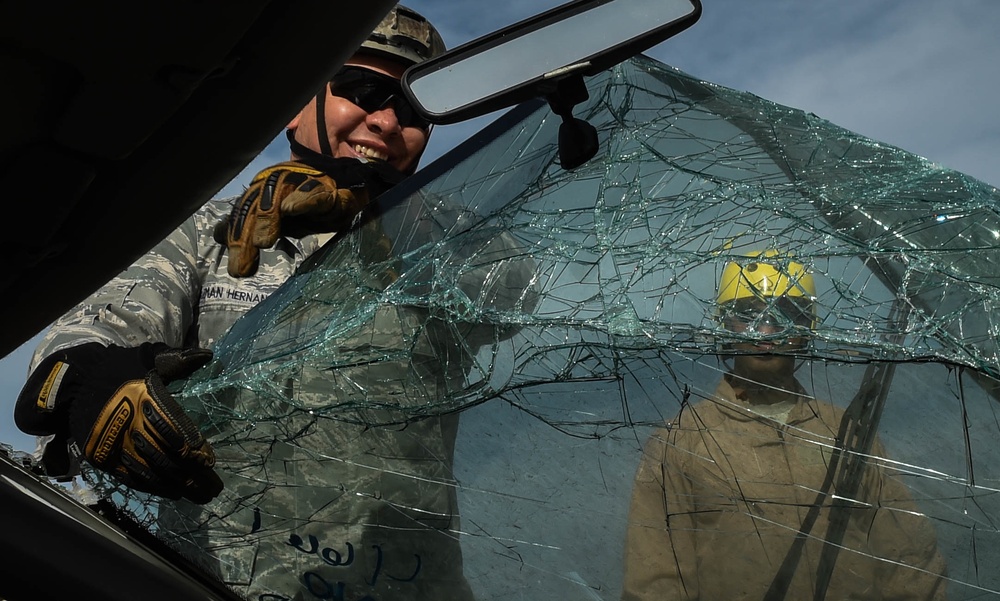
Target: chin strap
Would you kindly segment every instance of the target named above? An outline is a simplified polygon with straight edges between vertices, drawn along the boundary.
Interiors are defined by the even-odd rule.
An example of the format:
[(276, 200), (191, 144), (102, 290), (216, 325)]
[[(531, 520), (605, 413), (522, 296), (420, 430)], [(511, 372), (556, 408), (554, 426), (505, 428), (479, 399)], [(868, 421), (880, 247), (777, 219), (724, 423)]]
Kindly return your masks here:
[(356, 158), (337, 158), (317, 152), (299, 143), (294, 137), (294, 130), (285, 130), (293, 154), (298, 157), (298, 161), (333, 177), (338, 183), (343, 182), (345, 186), (363, 184), (367, 187), (370, 197), (374, 199), (404, 179), (406, 175), (385, 162), (378, 160), (367, 160)]
[[(298, 142), (295, 138), (293, 129), (287, 129), (286, 135), (291, 151), (295, 156), (299, 157), (299, 161), (320, 170), (327, 172), (335, 167), (338, 161), (332, 155), (329, 142), (325, 136), (319, 135), (320, 145), (325, 151), (321, 153), (315, 151)], [(321, 125), (321, 117), (317, 115), (318, 125)]]
[[(316, 109), (317, 136), (320, 149), (320, 155), (332, 156), (333, 154), (328, 135), (322, 135), (327, 131), (325, 120), (325, 107), (326, 85), (315, 97)], [(292, 145), (292, 151), (298, 153), (295, 147), (297, 145), (301, 148), (305, 148), (292, 139), (292, 130), (289, 130), (288, 137)], [(309, 152), (316, 154), (309, 149), (305, 149)], [(299, 156), (305, 156), (300, 154)]]

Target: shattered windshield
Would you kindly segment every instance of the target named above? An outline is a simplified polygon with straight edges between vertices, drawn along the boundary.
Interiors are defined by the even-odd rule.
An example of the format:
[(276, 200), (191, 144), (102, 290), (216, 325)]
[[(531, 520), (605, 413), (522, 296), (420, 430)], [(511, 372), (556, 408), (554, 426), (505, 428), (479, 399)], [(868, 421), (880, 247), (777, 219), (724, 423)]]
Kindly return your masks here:
[(386, 196), (351, 231), (339, 233), (276, 293), (240, 320), (215, 350), (217, 359), (176, 392), (215, 447), (226, 489), (208, 506), (168, 502), (116, 489), (112, 498), (160, 539), (248, 599), (973, 599), (1000, 592), (998, 357), (998, 190), (896, 148), (858, 136), (812, 115), (693, 78), (641, 56), (587, 82), (591, 98), (574, 110), (599, 130), (600, 154), (572, 172), (558, 166), (559, 121), (542, 102), (523, 105)]

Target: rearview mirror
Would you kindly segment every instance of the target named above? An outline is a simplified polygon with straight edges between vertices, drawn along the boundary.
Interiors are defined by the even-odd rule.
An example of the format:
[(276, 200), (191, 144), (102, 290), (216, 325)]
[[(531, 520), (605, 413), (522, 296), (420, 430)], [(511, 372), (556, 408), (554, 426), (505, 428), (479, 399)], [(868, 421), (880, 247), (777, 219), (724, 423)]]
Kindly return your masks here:
[(700, 0), (575, 0), (458, 47), (435, 58), (411, 67), (402, 77), (404, 93), (420, 115), (432, 123), (445, 124), (466, 120), (537, 97), (546, 97), (567, 77), (593, 75), (648, 49), (694, 24), (702, 14)]

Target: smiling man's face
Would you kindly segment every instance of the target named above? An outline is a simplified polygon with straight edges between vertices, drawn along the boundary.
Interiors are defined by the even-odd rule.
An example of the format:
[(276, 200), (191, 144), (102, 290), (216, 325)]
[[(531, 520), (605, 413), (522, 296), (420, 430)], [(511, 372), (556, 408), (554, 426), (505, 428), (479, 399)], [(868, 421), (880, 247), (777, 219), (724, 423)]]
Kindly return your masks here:
[[(384, 160), (398, 170), (407, 173), (415, 166), (427, 143), (429, 132), (419, 127), (401, 125), (393, 108), (389, 105), (369, 113), (349, 100), (331, 94), (328, 86), (325, 94), (324, 116), (326, 124), (326, 131), (334, 157), (359, 157)], [(320, 153), (317, 125), (315, 98), (287, 126), (295, 131), (295, 139), (301, 144)], [(363, 67), (399, 80), (407, 66), (392, 60), (360, 53), (348, 61), (347, 65)]]

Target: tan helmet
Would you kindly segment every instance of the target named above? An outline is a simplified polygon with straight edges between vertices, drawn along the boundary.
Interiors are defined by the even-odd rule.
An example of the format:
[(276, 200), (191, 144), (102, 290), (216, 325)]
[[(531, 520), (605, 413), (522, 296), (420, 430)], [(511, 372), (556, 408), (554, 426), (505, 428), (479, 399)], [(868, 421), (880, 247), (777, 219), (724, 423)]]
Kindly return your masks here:
[(415, 64), (442, 54), (446, 49), (443, 39), (430, 22), (418, 13), (402, 5), (398, 4), (387, 14), (365, 42), (363, 42), (358, 52), (379, 55), (394, 59), (401, 59), (409, 64)]

